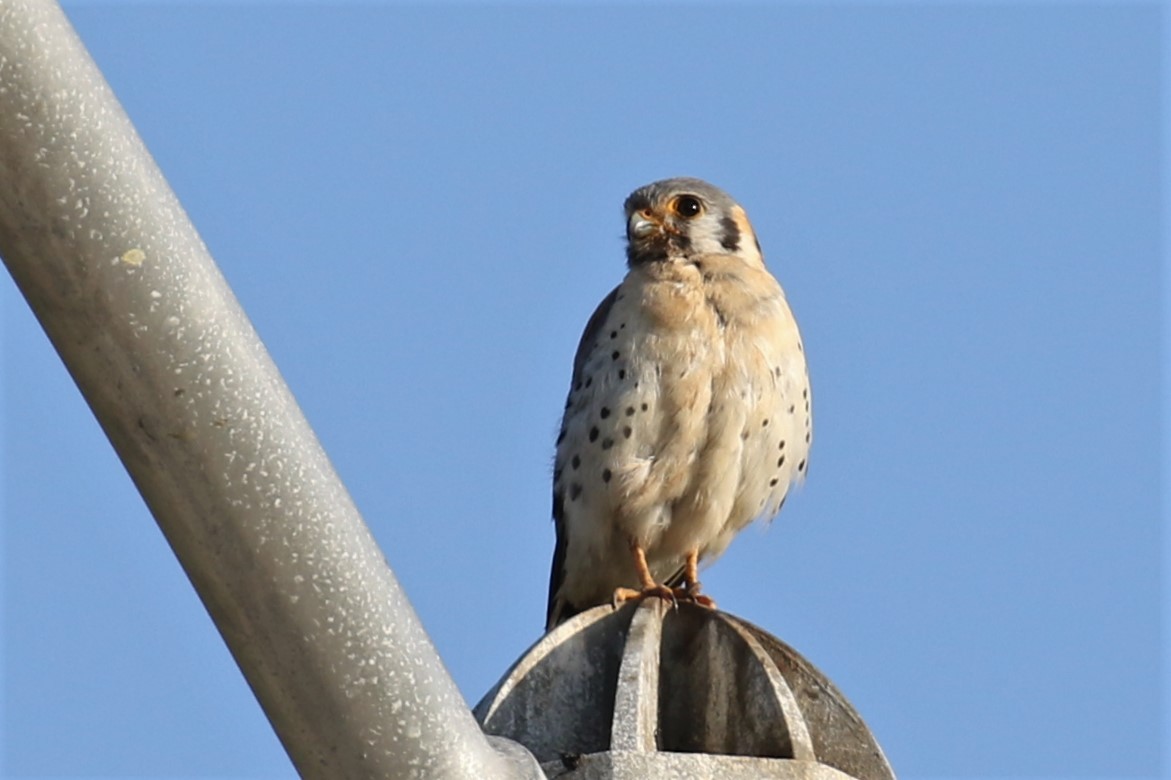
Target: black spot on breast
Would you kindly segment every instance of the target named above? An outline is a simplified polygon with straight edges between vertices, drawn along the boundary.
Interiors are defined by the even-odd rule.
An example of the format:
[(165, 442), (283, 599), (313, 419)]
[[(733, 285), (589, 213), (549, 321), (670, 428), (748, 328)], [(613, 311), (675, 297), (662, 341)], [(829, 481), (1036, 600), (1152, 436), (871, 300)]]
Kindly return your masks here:
[(807, 432), (805, 436), (805, 440), (807, 444), (811, 442), (811, 433)]
[(786, 444), (785, 440), (781, 440), (778, 446), (778, 450), (782, 450), (784, 449)]
[(723, 231), (720, 242), (722, 247), (731, 252), (737, 250), (740, 244), (740, 240), (741, 234), (740, 229), (735, 220), (730, 217), (725, 217), (720, 220), (720, 225)]
[(582, 490), (582, 485), (575, 483), (570, 486), (570, 500), (573, 501), (580, 497)]
[(781, 455), (778, 459), (776, 464), (778, 468), (782, 467), (785, 461), (785, 456)]
[(807, 461), (803, 460), (799, 463), (798, 468), (798, 472), (803, 472), (805, 468), (806, 462)]
[(600, 416), (603, 420), (610, 416), (611, 410), (607, 407), (603, 407), (600, 411)]
[(603, 481), (607, 483), (611, 480), (612, 474), (611, 469), (607, 468), (602, 471), (602, 477)]
[(595, 442), (598, 438), (600, 433), (598, 428), (596, 426), (591, 428), (588, 436), (590, 443)]
[(620, 351), (614, 350), (611, 355), (612, 360), (617, 361), (621, 355)]
[(615, 339), (617, 337), (618, 333), (615, 329), (614, 331), (611, 331), (610, 336), (611, 339)]
[(768, 423), (770, 422), (768, 418), (764, 418), (762, 422), (762, 427), (766, 427), (770, 424)]
[(626, 375), (626, 373), (625, 369), (620, 369), (618, 373), (618, 376), (619, 380), (624, 380)]
[(632, 416), (636, 413), (635, 407), (631, 406), (626, 408), (625, 413), (626, 416)]
[(588, 377), (585, 381), (584, 386), (585, 388), (589, 388), (592, 384), (592, 377)]
[(625, 439), (630, 439), (632, 434), (632, 427), (628, 425), (623, 427), (623, 435)]
[(770, 480), (769, 485), (771, 487), (775, 487), (778, 483), (778, 478), (774, 478)]
[(581, 461), (579, 455), (575, 454), (571, 460), (571, 465), (572, 469), (577, 470), (580, 466)]
[(613, 446), (614, 442), (611, 438), (605, 438), (602, 442), (602, 450), (608, 450)]
[(645, 403), (642, 403), (640, 407), (643, 412), (644, 410), (644, 412), (648, 410), (648, 404), (644, 402)]

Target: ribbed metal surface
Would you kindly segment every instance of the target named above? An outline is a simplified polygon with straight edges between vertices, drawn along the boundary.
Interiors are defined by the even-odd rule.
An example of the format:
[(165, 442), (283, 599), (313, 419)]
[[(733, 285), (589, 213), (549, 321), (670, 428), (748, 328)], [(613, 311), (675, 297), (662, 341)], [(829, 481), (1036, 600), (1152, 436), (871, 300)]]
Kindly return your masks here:
[(753, 625), (726, 614), (683, 603), (673, 608), (655, 598), (616, 611), (605, 605), (565, 622), (536, 643), (479, 704), (474, 712), (487, 733), (509, 737), (525, 745), (541, 761), (548, 776), (571, 778), (724, 777), (731, 778), (855, 778), (859, 780), (893, 780), (894, 774), (869, 729), (841, 693), (819, 671), (788, 646)]

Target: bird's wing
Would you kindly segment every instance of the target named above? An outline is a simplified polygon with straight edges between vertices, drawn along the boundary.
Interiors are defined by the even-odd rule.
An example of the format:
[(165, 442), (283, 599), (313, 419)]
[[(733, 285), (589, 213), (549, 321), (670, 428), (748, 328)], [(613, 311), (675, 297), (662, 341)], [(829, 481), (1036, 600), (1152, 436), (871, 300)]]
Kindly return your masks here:
[(595, 339), (602, 328), (617, 298), (621, 285), (612, 290), (600, 303), (588, 321), (579, 342), (574, 359), (571, 387), (576, 386), (591, 350), (596, 346)]
[[(550, 576), (546, 631), (577, 613), (580, 609), (557, 597), (565, 575), (567, 536), (565, 528), (564, 500), (555, 484), (553, 493), (552, 514), (555, 527), (556, 541)], [(585, 363), (595, 345), (595, 341), (616, 299), (620, 287), (615, 287), (600, 303), (588, 321), (576, 350), (570, 387), (576, 387)]]

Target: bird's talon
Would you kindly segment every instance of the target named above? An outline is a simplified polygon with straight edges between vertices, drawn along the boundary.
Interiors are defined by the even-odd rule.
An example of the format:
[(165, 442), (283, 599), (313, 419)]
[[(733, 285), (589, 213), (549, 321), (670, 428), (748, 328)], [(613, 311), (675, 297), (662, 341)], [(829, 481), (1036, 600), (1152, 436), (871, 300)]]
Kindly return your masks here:
[(694, 594), (691, 599), (696, 604), (703, 607), (711, 609), (716, 609), (717, 607), (716, 602), (711, 598), (704, 595)]
[(711, 597), (701, 594), (699, 583), (694, 583), (679, 587), (674, 589), (674, 595), (677, 601), (683, 601), (696, 604), (707, 608), (716, 609), (716, 603)]
[(657, 597), (676, 606), (678, 599), (676, 590), (665, 586), (656, 584), (639, 590), (622, 587), (616, 588), (613, 594), (612, 601), (613, 608), (617, 608), (626, 601), (633, 600), (640, 601), (649, 597)]
[(622, 605), (625, 601), (640, 598), (641, 591), (631, 589), (623, 587), (615, 588), (611, 602), (614, 609)]

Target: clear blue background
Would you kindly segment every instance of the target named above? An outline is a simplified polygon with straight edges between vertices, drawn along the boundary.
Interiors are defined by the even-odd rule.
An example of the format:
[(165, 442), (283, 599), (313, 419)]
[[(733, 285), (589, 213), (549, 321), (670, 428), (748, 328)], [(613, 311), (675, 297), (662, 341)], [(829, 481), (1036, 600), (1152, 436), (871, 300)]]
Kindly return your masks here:
[[(623, 275), (621, 200), (636, 186), (667, 175), (700, 175), (727, 189), (746, 207), (803, 328), (814, 383), (815, 435), (809, 482), (770, 528), (750, 528), (704, 577), (722, 607), (773, 631), (826, 671), (861, 710), (901, 776), (1159, 776), (1163, 765), (1162, 569), (1160, 100), (1161, 8), (1154, 3), (1087, 4), (485, 5), (72, 3), (67, 11), (241, 299), (350, 489), (469, 703), (474, 703), (540, 633), (553, 531), (548, 518), (551, 451), (578, 334), (596, 303)], [(192, 589), (44, 336), (5, 275), (0, 284), (3, 313), (3, 771), (6, 776), (293, 776), (292, 768)]]

